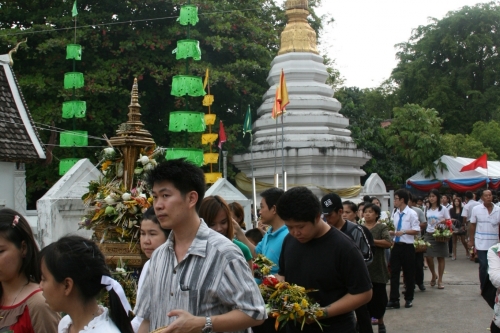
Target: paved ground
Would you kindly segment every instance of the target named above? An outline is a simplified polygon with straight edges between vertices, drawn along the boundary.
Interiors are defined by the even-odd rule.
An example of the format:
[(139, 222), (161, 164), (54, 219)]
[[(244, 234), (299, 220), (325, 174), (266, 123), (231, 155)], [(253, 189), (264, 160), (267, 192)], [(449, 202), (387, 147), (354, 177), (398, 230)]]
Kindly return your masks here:
[[(400, 309), (393, 309), (387, 310), (385, 317), (386, 328), (388, 333), (403, 332), (436, 333), (447, 332), (474, 333), (489, 332), (489, 326), (491, 322), (493, 312), (480, 295), (478, 277), (478, 264), (470, 261), (465, 257), (465, 250), (462, 248), (456, 261), (446, 258), (446, 266), (443, 281), (445, 285), (445, 290), (439, 290), (435, 287), (430, 287), (431, 274), (428, 269), (424, 271), (424, 282), (427, 289), (425, 292), (420, 292), (417, 287), (413, 304), (413, 308), (405, 309), (403, 299)], [(373, 326), (375, 333), (377, 332), (377, 326)]]

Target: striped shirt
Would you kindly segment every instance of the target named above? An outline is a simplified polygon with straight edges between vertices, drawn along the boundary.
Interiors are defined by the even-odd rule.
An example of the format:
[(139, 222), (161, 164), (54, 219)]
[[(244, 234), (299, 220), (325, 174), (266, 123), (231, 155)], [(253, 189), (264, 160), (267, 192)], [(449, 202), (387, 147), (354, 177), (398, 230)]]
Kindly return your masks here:
[(166, 243), (156, 249), (150, 261), (150, 266), (135, 308), (136, 315), (150, 321), (150, 332), (173, 322), (177, 317), (168, 318), (167, 314), (172, 310), (179, 309), (185, 310), (196, 316), (208, 316), (224, 314), (233, 310), (237, 309), (257, 320), (261, 320), (267, 317), (264, 303), (258, 287), (253, 278), (247, 263), (240, 250), (227, 238), (211, 229), (201, 220), (200, 226), (194, 239), (186, 255), (182, 261), (178, 263), (174, 250), (174, 232), (171, 233)]
[(481, 204), (474, 207), (473, 206), (470, 222), (476, 224), (475, 241), (475, 246), (477, 250), (481, 250), (486, 251), (492, 246), (499, 242), (499, 231), (498, 227), (500, 220), (500, 208), (492, 204), (492, 209), (491, 213), (488, 213), (488, 209), (483, 205), (485, 204)]

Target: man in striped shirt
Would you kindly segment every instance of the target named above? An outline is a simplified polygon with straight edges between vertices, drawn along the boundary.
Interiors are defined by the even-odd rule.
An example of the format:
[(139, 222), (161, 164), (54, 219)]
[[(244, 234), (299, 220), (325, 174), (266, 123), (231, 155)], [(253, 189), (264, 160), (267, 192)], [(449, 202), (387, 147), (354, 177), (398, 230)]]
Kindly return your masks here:
[(499, 242), (499, 236), (500, 208), (492, 203), (492, 192), (489, 190), (483, 190), (481, 197), (483, 203), (473, 207), (470, 219), (469, 234), (469, 247), (475, 246), (479, 263), (479, 271), (480, 287), (482, 291), (486, 279), (488, 268), (487, 253), (489, 248)]
[(146, 182), (152, 189), (155, 213), (163, 228), (172, 230), (168, 240), (153, 253), (147, 275), (135, 309), (136, 315), (145, 318), (139, 329), (139, 333), (145, 333), (169, 325), (163, 332), (242, 332), (248, 327), (260, 325), (266, 317), (265, 306), (258, 287), (254, 281), (249, 268), (241, 252), (230, 240), (209, 228), (197, 213), (205, 191), (205, 182), (202, 170), (183, 160), (173, 160), (161, 163), (146, 174)]

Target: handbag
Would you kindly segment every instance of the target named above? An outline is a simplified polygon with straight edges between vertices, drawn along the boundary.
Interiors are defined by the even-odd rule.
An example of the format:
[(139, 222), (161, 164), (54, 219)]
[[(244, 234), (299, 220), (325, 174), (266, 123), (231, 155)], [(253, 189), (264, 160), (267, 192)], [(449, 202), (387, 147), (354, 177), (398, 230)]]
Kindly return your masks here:
[(481, 295), (483, 298), (493, 310), (494, 307), (497, 290), (498, 289), (494, 287), (489, 278), (489, 275), (487, 275), (485, 283), (481, 292)]

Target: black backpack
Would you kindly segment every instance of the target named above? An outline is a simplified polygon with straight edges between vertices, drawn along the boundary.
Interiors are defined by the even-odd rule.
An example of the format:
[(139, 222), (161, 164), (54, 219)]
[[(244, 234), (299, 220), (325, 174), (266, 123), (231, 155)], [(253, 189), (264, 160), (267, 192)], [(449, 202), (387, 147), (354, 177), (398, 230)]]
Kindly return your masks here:
[(346, 221), (346, 225), (345, 234), (351, 238), (356, 244), (360, 250), (363, 256), (366, 265), (370, 265), (373, 260), (373, 253), (372, 248), (374, 248), (374, 243), (372, 234), (369, 231), (365, 232), (364, 227), (356, 224), (347, 220)]

